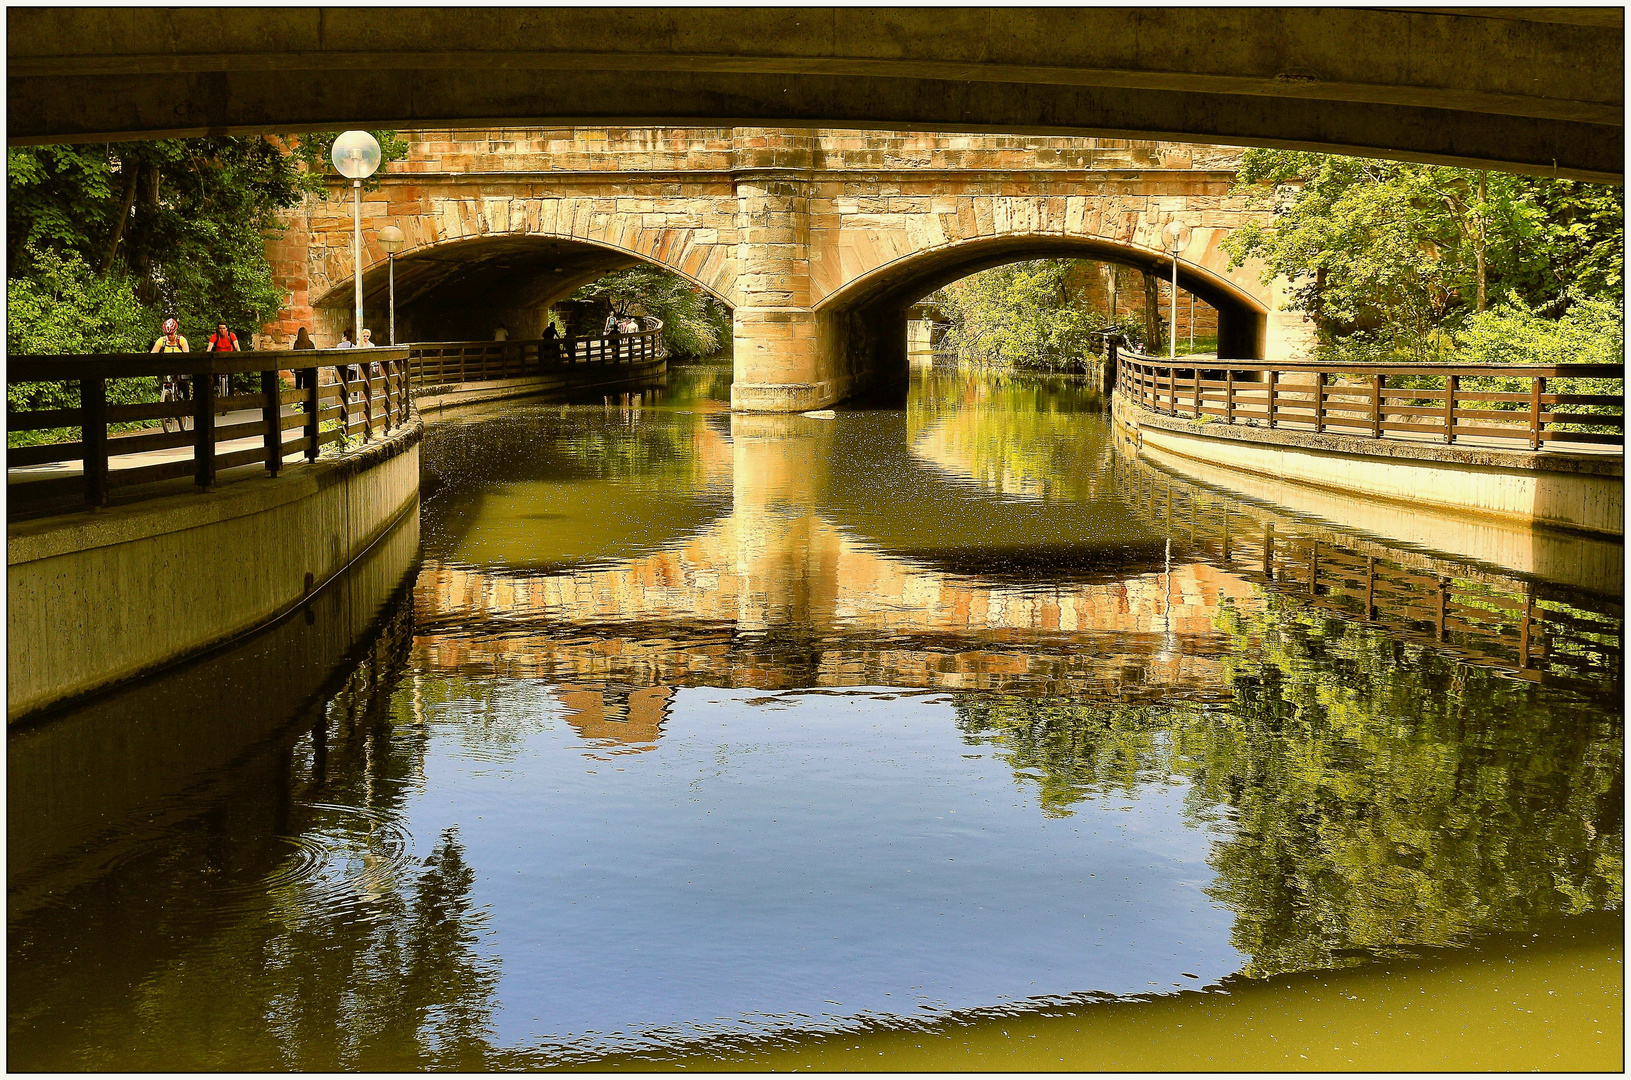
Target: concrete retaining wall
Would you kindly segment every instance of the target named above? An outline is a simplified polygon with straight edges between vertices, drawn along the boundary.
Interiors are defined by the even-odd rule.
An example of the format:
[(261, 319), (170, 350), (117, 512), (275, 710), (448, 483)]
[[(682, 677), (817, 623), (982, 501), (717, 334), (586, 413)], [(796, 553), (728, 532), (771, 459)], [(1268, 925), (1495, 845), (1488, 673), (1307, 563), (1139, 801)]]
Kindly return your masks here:
[(226, 484), (211, 492), (175, 495), (106, 510), (15, 524), (8, 529), (8, 722), (166, 666), (262, 626), (301, 603), (304, 598), (346, 568), (418, 503), (420, 422), (416, 422), (370, 447), (340, 460), (290, 466), (276, 480), (262, 475)]
[(247, 826), (240, 835), (270, 835), (280, 832), (278, 785), (260, 771), (279, 768), (278, 753), (245, 754), (271, 740), (285, 747), (323, 721), (327, 700), (343, 687), (362, 654), (389, 653), (411, 629), (411, 590), (419, 549), (419, 508), (412, 504), (395, 525), (347, 569), (288, 616), (221, 649), (50, 714), (51, 722), (16, 726), (8, 737), (8, 902), (12, 917), (77, 887), (111, 861), (152, 844), (166, 822), (211, 804), (229, 806), (234, 823)]
[(1617, 456), (1513, 451), (1399, 441), (1369, 440), (1348, 436), (1200, 423), (1146, 412), (1117, 393), (1113, 407), (1114, 419), (1144, 447), (1166, 456), (1354, 496), (1532, 526), (1539, 525), (1616, 538), (1624, 537), (1623, 460)]

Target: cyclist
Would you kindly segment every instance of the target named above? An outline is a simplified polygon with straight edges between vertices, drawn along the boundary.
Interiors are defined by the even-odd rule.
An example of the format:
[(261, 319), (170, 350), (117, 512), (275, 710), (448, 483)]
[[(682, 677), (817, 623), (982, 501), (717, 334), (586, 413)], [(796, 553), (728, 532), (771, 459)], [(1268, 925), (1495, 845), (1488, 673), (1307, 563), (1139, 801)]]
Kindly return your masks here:
[[(164, 321), (162, 335), (153, 342), (150, 353), (186, 353), (190, 351), (187, 339), (179, 333), (179, 323), (174, 317)], [(173, 374), (161, 376), (161, 403), (185, 402), (190, 399), (189, 379), (185, 375)], [(172, 419), (176, 422), (178, 431), (186, 430), (185, 418), (164, 417), (162, 421), (162, 430), (169, 432)]]

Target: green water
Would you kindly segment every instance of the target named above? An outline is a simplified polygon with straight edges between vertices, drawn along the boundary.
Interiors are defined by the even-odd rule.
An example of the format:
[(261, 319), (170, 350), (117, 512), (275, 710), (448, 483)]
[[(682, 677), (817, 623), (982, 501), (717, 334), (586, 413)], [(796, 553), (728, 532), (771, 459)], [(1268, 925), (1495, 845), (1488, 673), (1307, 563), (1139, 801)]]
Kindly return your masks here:
[(1313, 519), (1150, 467), (1117, 441), (1092, 394), (1070, 383), (919, 372), (907, 397), (812, 418), (731, 416), (727, 367), (695, 366), (636, 396), (496, 407), (435, 424), (426, 435), (422, 509), (340, 588), (257, 640), (9, 737), (8, 1046), (11, 1069), (831, 1068), (890, 1069), (1620, 1068), (1622, 1054), (1623, 756), (1620, 585), (1589, 590)]

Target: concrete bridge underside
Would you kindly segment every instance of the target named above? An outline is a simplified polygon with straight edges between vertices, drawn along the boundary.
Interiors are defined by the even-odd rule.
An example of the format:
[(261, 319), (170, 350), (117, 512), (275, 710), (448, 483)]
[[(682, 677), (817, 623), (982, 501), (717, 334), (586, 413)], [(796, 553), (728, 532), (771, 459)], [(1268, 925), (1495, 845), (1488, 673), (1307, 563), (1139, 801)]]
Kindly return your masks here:
[[(734, 408), (761, 412), (815, 409), (906, 375), (905, 323), (909, 306), (942, 285), (987, 267), (1026, 258), (1077, 257), (1131, 266), (1169, 278), (1173, 259), (1163, 249), (1162, 228), (1176, 217), (1193, 226), (1188, 243), (1178, 254), (1178, 286), (1216, 309), (1222, 356), (1289, 359), (1307, 343), (1309, 331), (1252, 264), (1232, 269), (1220, 242), (1242, 223), (1264, 213), (1230, 192), (1239, 152), (1225, 148), (1085, 139), (754, 128), (412, 132), (413, 150), (364, 201), (365, 316), (376, 329), (386, 321), (387, 262), (374, 236), (387, 223), (402, 228), (408, 244), (396, 258), (399, 338), (483, 337), (500, 317), (517, 337), (540, 333), (539, 313), (600, 273), (644, 261), (672, 270), (731, 306), (734, 318)], [(310, 200), (270, 248), (274, 266), (294, 299), (272, 340), (287, 339), (303, 323), (328, 345), (350, 321), (352, 224), (345, 201)]]
[(482, 127), (561, 123), (763, 124), (1166, 138), (1361, 153), (1616, 182), (1623, 174), (1623, 12), (1617, 8), (865, 8), (697, 9), (109, 8), (67, 7), (8, 9), (8, 138), (12, 143), (367, 127)]

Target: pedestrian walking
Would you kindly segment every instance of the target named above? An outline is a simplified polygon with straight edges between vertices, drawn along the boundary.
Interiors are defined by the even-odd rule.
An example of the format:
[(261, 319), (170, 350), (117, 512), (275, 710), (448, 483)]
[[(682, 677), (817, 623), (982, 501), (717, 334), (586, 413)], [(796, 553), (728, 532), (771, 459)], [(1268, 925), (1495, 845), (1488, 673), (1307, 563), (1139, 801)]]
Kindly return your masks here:
[[(298, 328), (296, 338), (292, 346), (293, 350), (315, 350), (316, 346), (307, 329), (303, 326)], [(298, 367), (295, 371), (296, 385), (297, 389), (308, 389), (307, 376), (308, 369)]]

